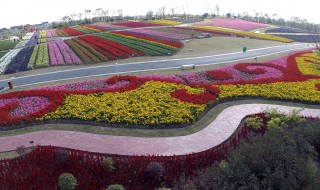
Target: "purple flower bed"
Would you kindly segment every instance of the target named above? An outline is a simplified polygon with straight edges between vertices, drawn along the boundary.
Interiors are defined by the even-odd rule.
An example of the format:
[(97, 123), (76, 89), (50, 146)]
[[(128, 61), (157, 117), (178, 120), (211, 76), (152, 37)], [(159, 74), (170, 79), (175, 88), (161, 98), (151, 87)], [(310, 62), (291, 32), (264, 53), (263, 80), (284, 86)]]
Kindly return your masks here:
[(318, 37), (315, 35), (288, 35), (274, 34), (274, 36), (277, 36), (286, 38), (291, 39), (297, 42), (301, 42), (310, 43), (319, 42), (319, 37)]
[(55, 42), (63, 56), (64, 60), (66, 64), (82, 64), (82, 61), (80, 59), (71, 49), (64, 41), (59, 41)]
[(204, 23), (199, 24), (201, 25), (212, 26), (228, 28), (240, 30), (248, 31), (260, 28), (268, 27), (269, 25), (261, 23), (252, 22), (239, 19), (220, 18), (215, 18), (210, 21), (212, 22)]
[(150, 80), (158, 81), (169, 80), (174, 81), (178, 83), (183, 83), (187, 82), (185, 81), (180, 77), (176, 75), (164, 75), (152, 74), (150, 75), (144, 75), (138, 78), (140, 78)]
[(162, 32), (153, 30), (141, 29), (135, 29), (131, 30), (131, 31), (142, 34), (147, 34), (157, 36), (164, 37), (166, 38), (179, 40), (190, 39), (191, 37), (190, 35), (182, 34), (170, 33), (166, 32)]
[(39, 31), (36, 31), (26, 44), (26, 46), (33, 46), (37, 44), (38, 43), (39, 33), (40, 35)]
[(52, 29), (50, 30), (46, 30), (46, 37), (48, 38), (57, 37), (56, 30)]
[(18, 70), (22, 71), (26, 71), (29, 60), (34, 48), (34, 46), (32, 46), (30, 47), (24, 48), (12, 59), (10, 63), (6, 68), (4, 72), (4, 74), (9, 74), (17, 72)]
[(63, 65), (64, 64), (64, 60), (62, 55), (57, 44), (55, 43), (57, 42), (49, 42), (48, 45), (50, 61), (50, 64), (53, 66), (59, 65)]
[[(309, 31), (295, 28), (285, 27), (281, 27), (279, 28), (275, 28), (267, 30), (266, 29), (266, 33), (310, 33)], [(310, 32), (313, 33), (315, 32)]]
[(92, 90), (99, 89), (104, 90), (108, 89), (109, 90), (118, 88), (126, 85), (129, 84), (129, 81), (120, 81), (115, 84), (111, 85), (106, 82), (106, 80), (93, 80), (95, 81), (90, 81), (76, 82), (65, 84), (54, 86), (44, 87), (39, 89), (48, 90), (71, 90), (69, 91), (78, 90)]
[(0, 107), (1, 107), (7, 104), (11, 104), (17, 101), (19, 102), (19, 106), (16, 108), (11, 112), (12, 116), (23, 116), (38, 112), (39, 110), (43, 109), (49, 105), (50, 103), (49, 99), (45, 97), (39, 97), (35, 96), (33, 97), (16, 98), (8, 99), (0, 99)]

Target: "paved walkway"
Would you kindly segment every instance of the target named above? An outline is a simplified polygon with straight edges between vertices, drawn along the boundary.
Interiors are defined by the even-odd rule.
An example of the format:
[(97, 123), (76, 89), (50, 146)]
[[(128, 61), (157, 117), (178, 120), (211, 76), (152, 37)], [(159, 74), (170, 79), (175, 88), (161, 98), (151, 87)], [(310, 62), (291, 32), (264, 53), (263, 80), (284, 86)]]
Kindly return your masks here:
[[(0, 152), (12, 150), (21, 145), (30, 146), (30, 141), (34, 141), (34, 145), (50, 145), (94, 152), (106, 153), (124, 155), (180, 155), (198, 152), (206, 150), (216, 146), (220, 144), (233, 134), (244, 116), (261, 112), (269, 108), (277, 108), (280, 112), (289, 113), (294, 109), (299, 109), (296, 107), (291, 107), (274, 105), (260, 104), (245, 104), (243, 105), (238, 105), (226, 108), (218, 116), (208, 127), (196, 133), (185, 136), (171, 137), (147, 138), (138, 137), (118, 136), (103, 135), (65, 131), (40, 131), (21, 135), (4, 137), (0, 137)], [(300, 114), (305, 116), (320, 117), (320, 110), (314, 109), (304, 109)]]

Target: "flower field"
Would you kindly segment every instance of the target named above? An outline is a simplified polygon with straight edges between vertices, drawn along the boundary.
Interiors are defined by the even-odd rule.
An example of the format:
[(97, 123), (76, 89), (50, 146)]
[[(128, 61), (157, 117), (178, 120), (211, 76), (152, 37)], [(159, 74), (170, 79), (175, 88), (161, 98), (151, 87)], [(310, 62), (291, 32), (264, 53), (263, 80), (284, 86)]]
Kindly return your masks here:
[[(96, 33), (93, 35), (86, 35), (62, 41), (49, 41), (48, 34), (51, 36), (55, 36), (58, 31), (47, 31), (43, 30), (36, 33), (32, 36), (27, 44), (36, 43), (30, 47), (11, 50), (0, 58), (0, 73), (8, 74), (38, 68), (71, 64), (90, 64), (112, 60), (122, 59), (139, 56), (150, 55), (154, 56), (171, 55), (177, 52), (183, 45), (181, 42), (170, 39), (165, 40), (156, 36), (146, 36), (131, 32), (126, 32)], [(72, 28), (64, 28), (65, 31), (76, 31)], [(39, 34), (39, 43), (43, 39), (45, 43), (35, 44), (38, 43), (37, 36)]]
[(317, 35), (307, 34), (306, 35), (304, 34), (301, 35), (297, 34), (273, 34), (274, 36), (278, 36), (284, 38), (290, 39), (295, 41), (297, 42), (314, 43), (318, 41), (318, 37)]
[(281, 27), (277, 28), (274, 28), (266, 30), (266, 33), (306, 33), (306, 34), (310, 33), (309, 31), (295, 28), (285, 27)]
[(144, 29), (132, 29), (134, 30), (130, 30), (130, 31), (140, 34), (145, 34), (155, 36), (164, 37), (169, 39), (180, 40), (190, 39), (191, 37), (191, 35), (180, 34), (167, 32), (158, 31), (154, 30)]
[[(14, 127), (18, 124), (27, 124), (19, 126), (26, 126), (35, 122), (45, 122), (49, 120), (62, 121), (89, 121), (124, 127), (128, 125), (150, 127), (165, 125), (171, 127), (190, 124), (196, 122), (204, 111), (223, 100), (234, 100), (240, 97), (256, 97), (296, 102), (315, 103), (320, 104), (320, 77), (319, 66), (320, 58), (310, 51), (301, 51), (269, 62), (259, 63), (241, 63), (200, 72), (177, 75), (148, 75), (136, 77), (132, 76), (118, 76), (102, 80), (96, 80), (44, 87), (36, 89), (0, 94), (0, 128), (7, 130)], [(34, 151), (19, 158), (0, 161), (0, 188), (5, 190), (22, 188), (27, 189), (55, 189), (57, 181), (59, 175), (66, 172), (74, 174), (78, 180), (78, 188), (89, 189), (100, 189), (114, 183), (121, 184), (128, 189), (151, 189), (158, 188), (164, 185), (171, 187), (182, 173), (187, 177), (197, 176), (200, 169), (206, 169), (216, 161), (226, 159), (226, 154), (241, 142), (249, 138), (248, 134), (252, 129), (245, 126), (223, 144), (202, 152), (180, 156), (130, 156), (106, 155), (54, 147), (37, 147)], [(148, 176), (147, 167), (150, 162), (158, 162), (163, 164), (165, 175), (155, 181)], [(115, 170), (107, 174), (101, 163), (107, 156), (111, 156), (114, 161)], [(58, 152), (62, 150), (66, 151), (68, 156), (62, 165), (57, 159)], [(263, 128), (262, 134), (267, 129)]]
[(112, 23), (112, 25), (118, 25), (127, 27), (131, 28), (146, 27), (158, 26), (162, 26), (165, 24), (154, 23), (150, 22), (136, 21), (126, 21), (124, 22)]
[(238, 30), (232, 29), (222, 28), (210, 26), (197, 26), (193, 27), (175, 27), (179, 29), (195, 30), (205, 32), (211, 32), (209, 33), (224, 35), (237, 37), (246, 37), (250, 38), (267, 40), (271, 40), (289, 43), (289, 42), (293, 42), (293, 40), (281, 37), (274, 36), (272, 35), (255, 33), (251, 32)]
[(201, 23), (198, 25), (211, 26), (220, 27), (234, 29), (239, 30), (248, 31), (256, 29), (268, 27), (269, 25), (261, 23), (247, 21), (239, 19), (220, 18), (215, 18), (210, 21), (210, 22)]
[[(65, 85), (6, 94), (0, 95), (1, 114), (1, 118), (7, 118), (9, 114), (12, 119), (2, 119), (2, 125), (12, 125), (26, 120), (30, 122), (38, 120), (46, 121), (58, 119), (84, 121), (94, 121), (99, 123), (147, 126), (152, 125), (160, 125), (187, 124), (194, 123), (205, 109), (211, 104), (226, 99), (231, 99), (239, 97), (260, 97), (272, 99), (314, 103), (320, 103), (320, 73), (318, 64), (320, 60), (315, 54), (308, 52), (299, 52), (265, 63), (240, 63), (235, 65), (218, 68), (204, 72), (165, 76), (159, 75), (151, 75), (139, 77), (128, 76), (116, 77), (105, 80), (69, 84)], [(43, 97), (48, 101), (47, 106), (25, 115), (13, 116), (12, 113), (17, 109), (25, 109), (20, 105), (30, 97)], [(81, 38), (70, 42), (80, 46)], [(37, 51), (42, 51), (40, 44)]]
[(158, 23), (158, 24), (171, 25), (179, 25), (183, 23), (183, 22), (176, 21), (172, 20), (149, 20), (149, 22)]

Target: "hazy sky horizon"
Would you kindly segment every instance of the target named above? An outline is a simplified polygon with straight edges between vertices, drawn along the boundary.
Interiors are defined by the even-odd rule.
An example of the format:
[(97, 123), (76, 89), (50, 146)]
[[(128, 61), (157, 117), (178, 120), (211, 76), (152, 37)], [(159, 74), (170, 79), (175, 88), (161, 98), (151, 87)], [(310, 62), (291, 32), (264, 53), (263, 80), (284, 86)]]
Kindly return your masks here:
[(28, 24), (35, 24), (47, 21), (50, 22), (57, 21), (66, 15), (70, 15), (73, 13), (83, 13), (84, 18), (84, 10), (89, 9), (93, 11), (98, 8), (102, 8), (109, 11), (110, 16), (114, 10), (122, 9), (124, 16), (129, 15), (145, 15), (149, 9), (155, 13), (161, 6), (166, 6), (167, 10), (174, 8), (176, 13), (183, 13), (184, 9), (187, 13), (196, 14), (203, 14), (206, 12), (214, 12), (214, 8), (218, 4), (220, 8), (220, 14), (225, 14), (229, 12), (234, 13), (242, 13), (246, 12), (252, 15), (256, 12), (261, 12), (266, 13), (271, 16), (275, 14), (283, 18), (288, 19), (292, 17), (298, 17), (302, 19), (306, 19), (310, 22), (318, 24), (320, 23), (320, 19), (316, 12), (319, 12), (320, 2), (312, 0), (304, 0), (302, 4), (300, 1), (278, 0), (261, 1), (253, 0), (197, 0), (163, 0), (159, 1), (143, 0), (137, 0), (133, 1), (125, 0), (119, 0), (110, 2), (99, 0), (68, 0), (41, 1), (37, 0), (12, 0), (1, 2), (0, 17), (1, 17), (0, 28), (4, 27), (8, 28), (12, 26)]

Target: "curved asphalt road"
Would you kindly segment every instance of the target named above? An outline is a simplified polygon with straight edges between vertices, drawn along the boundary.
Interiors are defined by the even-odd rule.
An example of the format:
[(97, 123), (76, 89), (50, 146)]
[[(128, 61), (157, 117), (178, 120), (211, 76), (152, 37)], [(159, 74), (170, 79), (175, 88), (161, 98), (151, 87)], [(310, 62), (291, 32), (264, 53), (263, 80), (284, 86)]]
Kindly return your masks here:
[[(64, 80), (68, 80), (78, 78), (92, 77), (93, 76), (111, 75), (123, 73), (142, 72), (140, 71), (157, 70), (179, 68), (183, 65), (188, 65), (193, 64), (197, 66), (201, 66), (243, 60), (258, 57), (289, 51), (303, 49), (307, 49), (311, 47), (307, 44), (285, 44), (287, 45), (255, 49), (247, 51), (246, 53), (241, 52), (237, 52), (210, 56), (176, 59), (163, 60), (157, 61), (142, 62), (127, 64), (129, 63), (122, 64), (101, 66), (68, 70), (45, 73), (33, 75), (24, 76), (10, 79), (13, 83), (15, 87), (27, 86), (30, 85)], [(8, 78), (0, 81), (0, 87), (7, 87)]]

